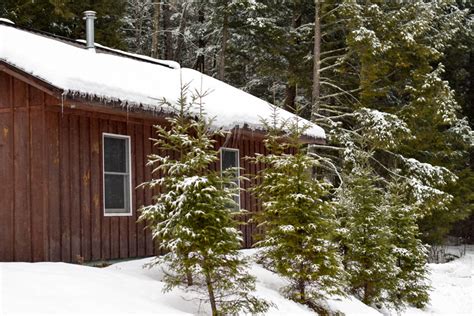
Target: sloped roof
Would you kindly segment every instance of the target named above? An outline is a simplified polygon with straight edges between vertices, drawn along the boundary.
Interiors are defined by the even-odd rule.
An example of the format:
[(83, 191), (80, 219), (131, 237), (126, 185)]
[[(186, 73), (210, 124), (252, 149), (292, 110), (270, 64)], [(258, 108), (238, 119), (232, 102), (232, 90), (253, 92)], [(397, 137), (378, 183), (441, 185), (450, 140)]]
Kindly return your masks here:
[[(103, 102), (118, 102), (128, 107), (139, 107), (146, 110), (167, 112), (171, 109), (159, 105), (163, 97), (172, 102), (179, 98), (181, 84), (188, 84), (190, 91), (209, 92), (203, 100), (205, 111), (209, 117), (215, 117), (214, 125), (228, 129), (245, 126), (253, 129), (263, 129), (260, 118), (269, 118), (272, 108), (267, 102), (229, 85), (192, 69), (182, 68), (175, 62), (159, 60), (111, 49), (100, 45), (94, 50), (86, 49), (83, 43), (34, 31), (23, 29), (9, 23), (0, 21), (0, 60), (63, 91), (64, 95), (97, 99)], [(311, 137), (325, 139), (325, 132), (321, 127), (302, 119), (301, 123), (311, 125), (306, 134)], [(279, 116), (284, 119), (297, 117), (291, 113), (279, 108)]]

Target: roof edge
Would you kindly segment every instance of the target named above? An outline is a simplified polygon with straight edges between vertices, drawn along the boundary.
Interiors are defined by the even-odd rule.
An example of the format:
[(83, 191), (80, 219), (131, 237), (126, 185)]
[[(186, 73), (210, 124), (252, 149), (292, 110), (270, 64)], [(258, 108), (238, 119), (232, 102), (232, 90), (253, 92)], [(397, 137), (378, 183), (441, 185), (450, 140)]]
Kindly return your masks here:
[(50, 83), (11, 64), (1, 59), (0, 60), (0, 71), (6, 72), (8, 74), (33, 86), (38, 89), (48, 94), (59, 98), (64, 92), (64, 90), (60, 88), (55, 86)]
[[(64, 98), (65, 101), (74, 102), (82, 102), (94, 107), (99, 108), (104, 106), (110, 109), (125, 110), (131, 113), (144, 113), (151, 118), (159, 116), (163, 117), (167, 114), (162, 109), (158, 110), (153, 110), (142, 104), (129, 107), (127, 102), (118, 99), (110, 101), (104, 102), (104, 100), (91, 94), (76, 94), (72, 91), (65, 91), (53, 85), (6, 62), (0, 59), (0, 71), (3, 71), (18, 79), (23, 81), (57, 98)], [(307, 135), (303, 135), (301, 138), (302, 143), (309, 144), (325, 144), (325, 139)], [(228, 129), (230, 131), (237, 129), (256, 133), (264, 135), (265, 131), (261, 129), (252, 129), (247, 125), (242, 126), (238, 126)]]

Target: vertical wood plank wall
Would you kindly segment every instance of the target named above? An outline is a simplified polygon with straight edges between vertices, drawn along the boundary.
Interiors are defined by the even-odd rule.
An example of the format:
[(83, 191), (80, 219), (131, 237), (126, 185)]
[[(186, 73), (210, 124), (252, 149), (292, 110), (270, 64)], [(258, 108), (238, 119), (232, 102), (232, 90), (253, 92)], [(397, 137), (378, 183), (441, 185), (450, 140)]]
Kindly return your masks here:
[[(60, 101), (33, 87), (0, 71), (0, 261), (54, 261), (75, 262), (79, 260), (90, 261), (148, 256), (158, 253), (149, 231), (144, 229), (144, 223), (137, 223), (137, 208), (151, 202), (152, 193), (141, 189), (133, 190), (133, 217), (103, 217), (102, 132), (130, 135), (132, 154), (132, 188), (151, 178), (151, 170), (146, 165), (146, 157), (154, 150), (150, 138), (154, 133), (152, 121), (128, 118), (124, 115), (112, 115), (58, 107)], [(240, 153), (240, 166), (244, 168), (243, 174), (254, 174), (262, 167), (253, 165), (243, 157), (264, 151), (261, 139), (237, 134), (217, 139), (216, 147), (238, 148)], [(260, 210), (259, 202), (246, 191), (241, 193), (241, 207), (255, 213)], [(240, 226), (244, 236), (244, 247), (251, 247), (256, 229), (254, 224)], [(252, 182), (242, 182), (241, 187), (248, 190)], [(214, 168), (220, 168), (217, 162)]]
[(145, 181), (144, 174), (149, 174), (151, 170), (144, 164), (145, 148), (151, 148), (151, 141), (143, 138), (144, 134), (151, 134), (152, 125), (139, 120), (125, 121), (123, 118), (82, 111), (61, 110), (57, 107), (45, 106), (46, 128), (45, 138), (48, 150), (48, 170), (47, 189), (49, 221), (49, 261), (88, 261), (149, 256), (155, 253), (150, 234), (145, 232), (143, 223), (137, 223), (137, 208), (146, 203), (151, 203), (151, 194), (145, 198), (142, 189), (132, 189), (133, 212), (133, 216), (107, 217), (103, 216), (102, 133), (111, 133), (131, 136), (132, 188)]
[(45, 166), (43, 135), (44, 129), (44, 114), (43, 110), (44, 100), (44, 93), (0, 71), (0, 261), (39, 261), (47, 259), (47, 239), (46, 230), (48, 225), (45, 219), (45, 201), (43, 189), (45, 185), (44, 165)]

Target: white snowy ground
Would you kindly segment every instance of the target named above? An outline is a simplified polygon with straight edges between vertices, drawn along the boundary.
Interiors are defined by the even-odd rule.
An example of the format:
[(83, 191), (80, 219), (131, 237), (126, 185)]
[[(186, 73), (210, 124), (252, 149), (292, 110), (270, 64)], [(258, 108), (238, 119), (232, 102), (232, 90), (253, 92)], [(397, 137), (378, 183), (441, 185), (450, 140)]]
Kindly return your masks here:
[(433, 290), (430, 295), (430, 304), (423, 310), (410, 308), (404, 312), (404, 315), (474, 315), (474, 251), (470, 250), (464, 257), (448, 263), (440, 264), (430, 264), (431, 274), (431, 279)]
[[(169, 293), (162, 294), (161, 269), (142, 269), (144, 263), (149, 262), (149, 258), (118, 263), (106, 268), (98, 268), (62, 263), (0, 263), (0, 315), (43, 315), (47, 314), (68, 315), (192, 315), (208, 313), (207, 305), (199, 305), (199, 302), (191, 300), (191, 295), (180, 290), (175, 290)], [(431, 305), (424, 311), (413, 309), (407, 310), (405, 314), (454, 315), (474, 315), (473, 303), (474, 295), (472, 281), (474, 252), (470, 252), (466, 257), (451, 263), (436, 265), (431, 265), (434, 291), (431, 296), (432, 300)], [(255, 264), (250, 271), (258, 278), (257, 295), (273, 302), (277, 307), (270, 310), (267, 315), (315, 315), (308, 308), (283, 298), (277, 290), (285, 284), (285, 280)], [(328, 304), (333, 309), (349, 315), (380, 315), (377, 311), (363, 304), (352, 297), (329, 300)]]

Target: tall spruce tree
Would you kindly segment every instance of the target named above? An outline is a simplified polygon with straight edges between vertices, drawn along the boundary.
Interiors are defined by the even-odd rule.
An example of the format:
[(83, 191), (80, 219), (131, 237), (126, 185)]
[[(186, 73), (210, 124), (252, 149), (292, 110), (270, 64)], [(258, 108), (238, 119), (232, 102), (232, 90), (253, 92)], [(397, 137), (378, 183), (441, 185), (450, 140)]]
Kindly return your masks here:
[(268, 155), (256, 154), (255, 163), (262, 163), (267, 167), (257, 175), (258, 184), (253, 190), (262, 202), (263, 209), (258, 218), (265, 233), (262, 240), (255, 245), (263, 248), (260, 255), (270, 268), (289, 280), (289, 285), (284, 290), (287, 296), (296, 301), (318, 308), (316, 301), (328, 294), (341, 293), (345, 275), (343, 271), (337, 245), (333, 240), (337, 225), (334, 204), (328, 200), (330, 185), (313, 177), (312, 170), (319, 165), (318, 160), (309, 154), (301, 139), (307, 127), (297, 119), (287, 122), (281, 122), (275, 108), (271, 121), (263, 122), (269, 132), (264, 146), (270, 151)]
[(175, 287), (188, 285), (189, 289), (197, 292), (201, 299), (210, 303), (212, 315), (233, 315), (241, 311), (254, 314), (265, 312), (269, 305), (266, 301), (257, 299), (250, 293), (255, 290), (255, 278), (246, 271), (247, 261), (238, 252), (242, 240), (235, 218), (242, 211), (234, 211), (234, 195), (240, 193), (232, 177), (213, 170), (208, 167), (217, 160), (218, 153), (214, 148), (213, 137), (222, 133), (211, 128), (212, 121), (206, 118), (202, 105), (203, 94), (189, 96), (185, 86), (176, 105), (167, 101), (162, 102), (174, 110), (175, 115), (168, 119), (169, 127), (156, 125), (157, 137), (154, 141), (162, 153), (150, 155), (148, 164), (153, 166), (155, 178), (143, 185), (151, 189), (157, 186), (161, 192), (154, 197), (154, 203), (141, 209), (140, 220), (146, 221), (155, 239), (167, 254), (156, 258), (155, 264), (162, 263), (166, 265), (166, 291)]
[(427, 263), (428, 249), (421, 241), (417, 220), (422, 214), (419, 209), (412, 209), (414, 204), (407, 202), (407, 187), (402, 184), (404, 183), (392, 182), (385, 194), (385, 204), (388, 211), (387, 217), (392, 235), (391, 243), (392, 245), (392, 252), (396, 260), (397, 270), (395, 287), (389, 290), (388, 300), (397, 308), (401, 309), (408, 305), (415, 306), (421, 308), (425, 306), (429, 300), (428, 268)]
[(344, 177), (345, 181), (338, 197), (340, 208), (339, 215), (341, 219), (341, 238), (344, 255), (344, 264), (349, 276), (349, 281), (352, 293), (358, 297), (366, 304), (380, 307), (384, 305), (391, 307), (387, 299), (389, 293), (396, 288), (398, 271), (391, 244), (393, 237), (390, 225), (388, 211), (383, 204), (383, 191), (380, 187), (381, 178), (367, 165), (356, 164), (348, 175)]
[[(347, 38), (348, 47), (355, 52), (359, 62), (360, 86), (359, 100), (360, 105), (395, 115), (407, 125), (413, 135), (392, 151), (385, 148), (378, 149), (377, 153), (386, 167), (391, 168), (396, 165), (410, 173), (412, 168), (410, 157), (424, 164), (422, 169), (433, 175), (444, 177), (442, 181), (430, 182), (409, 181), (413, 195), (418, 191), (424, 191), (424, 195), (435, 197), (444, 192), (445, 198), (435, 203), (424, 204), (425, 216), (419, 218), (424, 240), (438, 244), (454, 222), (467, 216), (471, 210), (470, 193), (466, 194), (464, 183), (472, 182), (472, 171), (468, 169), (469, 150), (473, 143), (474, 136), (467, 123), (460, 115), (460, 107), (456, 101), (454, 92), (447, 81), (443, 80), (444, 66), (441, 62), (444, 53), (452, 44), (453, 39), (463, 30), (467, 12), (458, 8), (453, 1), (413, 1), (404, 3), (368, 1), (363, 5), (353, 1), (345, 1), (343, 10), (348, 20), (349, 32)], [(440, 169), (436, 166), (442, 166), (452, 171), (440, 173), (432, 172)], [(419, 168), (423, 165), (416, 163)]]

